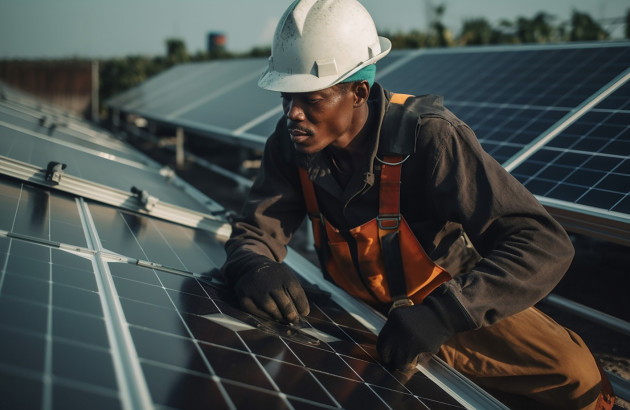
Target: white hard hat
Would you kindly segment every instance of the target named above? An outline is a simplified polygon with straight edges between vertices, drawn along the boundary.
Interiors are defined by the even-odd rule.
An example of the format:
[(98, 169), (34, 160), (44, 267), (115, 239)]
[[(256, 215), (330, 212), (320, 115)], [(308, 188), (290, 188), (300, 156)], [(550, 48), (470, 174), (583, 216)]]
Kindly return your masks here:
[(268, 67), (259, 80), (258, 85), (264, 89), (283, 92), (308, 92), (320, 90), (341, 82), (361, 69), (376, 62), (387, 55), (391, 49), (391, 43), (388, 39), (378, 36), (373, 20), (365, 8), (357, 0), (296, 0), (285, 12), (279, 22), (275, 32)]

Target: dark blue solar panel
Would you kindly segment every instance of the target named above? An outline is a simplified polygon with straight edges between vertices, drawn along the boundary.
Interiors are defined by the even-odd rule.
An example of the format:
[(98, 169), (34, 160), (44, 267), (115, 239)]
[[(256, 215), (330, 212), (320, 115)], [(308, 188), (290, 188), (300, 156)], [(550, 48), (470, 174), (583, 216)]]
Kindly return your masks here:
[(89, 260), (60, 250), (6, 237), (0, 237), (0, 259), (4, 266), (0, 272), (0, 376), (3, 408), (33, 409), (45, 407), (52, 408), (69, 408), (79, 406), (106, 408), (123, 408), (118, 390), (112, 355), (92, 264)]
[(566, 201), (580, 205), (585, 205), (626, 214), (630, 213), (630, 108), (630, 83), (626, 83), (597, 105), (570, 125), (520, 165), (513, 170), (513, 174), (520, 180), (535, 194), (542, 196)]
[(415, 94), (436, 94), (445, 96), (445, 105), (471, 126), (485, 149), (498, 161), (503, 163), (552, 126), (572, 109), (580, 105), (602, 87), (630, 66), (630, 48), (625, 45), (607, 47), (527, 47), (506, 49), (485, 47), (466, 49), (428, 50), (405, 65), (380, 79), (381, 84), (393, 91)]

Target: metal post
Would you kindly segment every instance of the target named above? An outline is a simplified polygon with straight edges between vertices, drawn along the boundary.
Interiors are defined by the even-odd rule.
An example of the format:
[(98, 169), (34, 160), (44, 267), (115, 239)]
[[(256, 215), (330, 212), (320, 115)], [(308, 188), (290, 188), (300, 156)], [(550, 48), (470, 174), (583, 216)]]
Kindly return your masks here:
[(183, 168), (185, 159), (184, 146), (184, 141), (185, 137), (184, 135), (184, 131), (182, 127), (177, 127), (176, 132), (176, 165), (178, 169)]
[(114, 108), (112, 114), (112, 118), (113, 126), (117, 129), (121, 128), (120, 127), (120, 112), (118, 109)]
[(99, 108), (99, 64), (97, 60), (93, 61), (91, 67), (92, 71), (92, 75), (91, 106), (91, 118), (93, 122), (98, 122), (100, 117)]

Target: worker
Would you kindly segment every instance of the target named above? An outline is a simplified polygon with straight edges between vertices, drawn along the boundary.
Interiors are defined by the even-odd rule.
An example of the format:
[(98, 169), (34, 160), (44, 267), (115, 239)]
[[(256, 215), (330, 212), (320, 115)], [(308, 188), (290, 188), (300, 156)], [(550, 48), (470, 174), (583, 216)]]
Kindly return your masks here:
[(304, 0), (292, 2), (277, 24), (268, 65), (257, 84), (262, 88), (280, 93), (284, 113), (265, 145), (261, 167), (242, 211), (233, 220), (231, 237), (226, 243), (227, 260), (221, 271), (235, 291), (244, 310), (259, 316), (292, 323), (309, 314), (309, 304), (302, 286), (290, 268), (282, 263), (289, 241), (307, 215), (311, 218), (320, 265), (326, 278), (388, 316), (376, 342), (381, 362), (392, 369), (412, 369), (423, 355), (436, 353), (454, 368), (513, 408), (592, 408), (612, 398), (602, 393), (602, 377), (595, 359), (579, 336), (532, 307), (555, 287), (568, 268), (575, 253), (567, 233), (520, 183), (483, 151), (473, 131), (444, 106), (440, 97), (394, 94), (374, 81), (377, 62), (389, 53), (391, 41), (378, 35), (373, 20), (365, 8), (355, 0)]

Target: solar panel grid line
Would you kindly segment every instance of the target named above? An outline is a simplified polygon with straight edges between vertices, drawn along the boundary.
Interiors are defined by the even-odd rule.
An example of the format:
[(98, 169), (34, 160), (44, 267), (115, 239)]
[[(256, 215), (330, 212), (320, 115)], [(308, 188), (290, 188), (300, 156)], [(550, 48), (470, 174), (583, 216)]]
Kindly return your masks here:
[[(175, 309), (180, 319), (188, 334), (187, 337), (193, 341), (200, 356), (211, 373), (212, 377), (219, 385), (220, 389), (223, 393), (223, 397), (231, 408), (235, 408), (231, 398), (225, 389), (220, 386), (224, 382), (222, 378), (217, 375), (211, 364), (199, 344), (199, 340), (196, 338), (179, 311), (177, 305), (167, 292), (168, 298)], [(259, 367), (260, 369), (277, 392), (279, 397), (284, 401), (286, 406), (290, 408), (292, 407), (287, 400), (287, 396), (283, 393), (273, 379), (269, 375), (261, 364), (260, 361), (247, 345), (241, 337), (241, 340), (248, 350), (250, 356)], [(165, 285), (161, 281), (159, 277), (157, 277), (160, 282), (161, 287), (165, 290), (167, 289)], [(256, 387), (254, 386), (243, 384), (249, 389), (256, 389)], [(210, 295), (206, 293), (206, 296), (214, 303)], [(221, 312), (221, 307), (215, 304), (218, 311)], [(158, 363), (161, 367), (164, 364)], [(235, 383), (232, 379), (231, 383)]]
[[(462, 89), (459, 94), (462, 95), (470, 95), (472, 100), (496, 101), (501, 97), (510, 96), (513, 101), (517, 101), (529, 92), (529, 87), (533, 87), (535, 83), (527, 81), (522, 81), (519, 83), (525, 83), (523, 87), (518, 87), (514, 92), (506, 93), (504, 89), (500, 87), (494, 87), (488, 90), (483, 87), (478, 87), (479, 83), (484, 83), (484, 81), (475, 82), (471, 81), (468, 85), (469, 89)], [(536, 59), (533, 63), (529, 63), (528, 67), (535, 71), (539, 70), (543, 77), (546, 71), (541, 70), (545, 67), (546, 62), (549, 57), (548, 55), (543, 55), (542, 58)], [(476, 71), (482, 72), (487, 71), (488, 65), (493, 66), (493, 64), (481, 59)], [(519, 53), (511, 52), (504, 56), (497, 54), (497, 58), (504, 58), (508, 61), (513, 60), (517, 60)], [(494, 75), (499, 74), (499, 78), (494, 78), (489, 83), (501, 84), (501, 77), (506, 77), (506, 73), (499, 72)], [(523, 70), (512, 74), (522, 77), (527, 75), (528, 71)], [(520, 56), (520, 60), (526, 59), (529, 54), (525, 53), (525, 57)], [(501, 102), (511, 104), (510, 100), (506, 101), (504, 100)], [(478, 91), (475, 93), (473, 88), (477, 86)], [(503, 61), (503, 67), (507, 63)], [(474, 66), (471, 70), (475, 70)], [(523, 62), (525, 66), (527, 63)], [(506, 85), (510, 84), (508, 81)], [(497, 66), (501, 66), (499, 63)]]
[[(322, 311), (323, 315), (327, 317), (332, 323), (336, 323), (333, 317), (329, 316), (326, 312)], [(344, 331), (343, 327), (339, 326), (340, 331), (344, 333), (345, 333), (348, 338), (351, 338), (352, 336)], [(410, 394), (414, 394), (407, 387), (401, 384), (401, 386)], [(348, 364), (349, 367), (351, 367), (349, 363), (347, 363), (348, 358), (344, 360), (344, 359), (340, 354), (336, 352), (337, 355)], [(367, 380), (363, 380), (363, 379), (360, 374), (353, 370), (357, 376), (358, 377), (364, 382)], [(369, 386), (371, 390), (375, 392), (376, 395), (376, 393), (373, 388)], [(341, 407), (339, 403), (335, 400), (336, 404)], [(303, 363), (302, 364), (306, 366), (306, 365), (307, 364)], [(384, 367), (383, 370), (387, 371)], [(384, 404), (388, 404), (385, 401)], [(368, 354), (367, 351), (366, 354)]]
[(123, 310), (118, 299), (116, 289), (103, 254), (103, 248), (89, 210), (83, 199), (79, 198), (78, 202), (81, 220), (85, 231), (88, 247), (96, 252), (92, 261), (93, 264), (106, 325), (108, 330), (107, 334), (113, 354), (113, 361), (124, 407), (130, 409), (147, 409), (153, 407), (147, 384), (141, 369), (137, 352), (127, 326)]
[(502, 164), (505, 169), (511, 172), (519, 165), (529, 158), (535, 152), (554, 138), (587, 112), (598, 104), (624, 84), (630, 79), (630, 67), (624, 72), (603, 87), (579, 106), (575, 108), (557, 123), (553, 125), (550, 129), (543, 133), (506, 162)]
[(164, 71), (157, 75), (151, 78), (151, 82), (142, 82), (139, 86), (128, 90), (107, 100), (105, 104), (114, 105), (120, 108), (131, 109), (136, 108), (139, 104), (143, 102), (142, 96), (147, 90), (148, 86), (153, 87), (159, 87), (152, 96), (156, 98), (170, 93), (177, 89), (179, 85), (177, 81), (172, 81), (171, 77), (175, 75), (180, 79), (186, 79), (190, 75), (182, 72), (193, 71), (192, 75), (193, 81), (204, 74), (194, 70), (194, 65), (190, 64), (180, 64), (170, 70)]
[[(51, 407), (53, 391), (52, 380), (53, 382), (53, 341), (51, 336), (53, 329), (53, 286), (48, 286), (48, 302), (47, 317), (46, 342), (43, 378), (44, 387), (43, 392), (43, 401), (44, 405), (43, 408), (48, 409)], [(50, 283), (53, 283), (53, 279), (52, 264), (49, 265), (48, 279)], [(52, 261), (52, 256), (49, 249), (49, 257)]]
[[(237, 332), (238, 338), (242, 341), (249, 354), (254, 361), (265, 376), (269, 382), (277, 392), (279, 397), (283, 399), (288, 408), (293, 408), (287, 400), (287, 395), (281, 391), (279, 387), (273, 379), (265, 369), (260, 362), (260, 360), (251, 350), (247, 344)], [(330, 394), (319, 381), (317, 381), (337, 407), (342, 407)], [(242, 385), (248, 389), (256, 390), (258, 386), (244, 384)], [(187, 328), (191, 338), (198, 343), (192, 332)], [(291, 347), (287, 345), (285, 341), (282, 342), (285, 343), (287, 349), (291, 350)], [(229, 383), (239, 383), (230, 379)], [(201, 355), (205, 358), (204, 352), (200, 350)], [(301, 362), (302, 367), (307, 365), (305, 363)], [(208, 367), (212, 368), (211, 363), (208, 363)], [(218, 310), (221, 312), (220, 306), (217, 306)], [(226, 399), (229, 399), (229, 397), (226, 393)], [(222, 380), (219, 376), (217, 380)]]
[[(152, 84), (153, 79), (149, 79), (148, 84), (150, 87), (146, 96), (142, 96), (133, 102), (133, 109), (142, 105), (143, 100), (150, 99), (152, 106), (155, 110), (159, 108), (163, 115), (168, 115), (173, 110), (168, 108), (174, 96), (185, 94), (187, 103), (191, 98), (196, 98), (189, 95), (199, 92), (199, 84), (203, 84), (210, 88), (214, 88), (212, 81), (216, 77), (220, 77), (231, 72), (229, 65), (213, 61), (205, 63), (187, 63), (176, 66), (188, 71), (183, 75), (179, 73), (170, 73), (171, 77), (166, 84)], [(218, 81), (218, 86), (223, 86), (226, 81)]]
[(426, 50), (420, 49), (413, 51), (406, 51), (405, 56), (401, 58), (395, 62), (387, 66), (381, 70), (377, 70), (375, 78), (380, 82), (383, 78), (396, 73), (396, 71), (408, 64), (415, 59), (425, 53)]
[[(45, 315), (40, 315), (42, 322), (41, 334), (39, 329), (29, 329), (30, 316), (12, 320), (7, 323), (7, 310), (4, 311), (1, 327), (7, 331), (17, 331), (25, 337), (43, 340), (41, 373), (34, 368), (30, 370), (12, 367), (23, 361), (19, 356), (28, 356), (37, 352), (31, 350), (33, 344), (28, 344), (23, 351), (19, 341), (22, 337), (16, 342), (9, 341), (3, 345), (17, 356), (12, 366), (3, 365), (4, 370), (30, 380), (41, 382), (41, 408), (51, 408), (53, 383), (57, 391), (60, 386), (77, 387), (84, 391), (92, 391), (98, 394), (110, 395), (112, 391), (69, 378), (72, 372), (60, 371), (57, 364), (53, 370), (53, 353), (57, 356), (57, 348), (68, 343), (77, 343), (73, 340), (59, 339), (58, 331), (53, 324), (53, 299), (57, 299), (54, 293), (55, 283), (52, 277), (54, 265), (52, 261), (54, 248), (42, 246), (43, 242), (37, 238), (29, 249), (38, 249), (44, 252), (29, 252), (27, 258), (12, 256), (14, 243), (22, 245), (32, 242), (24, 235), (18, 239), (17, 236), (7, 238), (1, 275), (3, 286), (7, 277), (11, 276), (11, 289), (6, 289), (0, 285), (0, 297), (6, 310), (6, 304), (12, 300), (42, 306)], [(48, 227), (42, 230), (44, 240), (51, 240), (53, 218), (50, 216), (40, 221)], [(23, 266), (21, 262), (15, 262), (16, 258), (28, 262), (40, 258), (44, 253), (46, 256), (37, 268), (30, 262)], [(17, 220), (22, 201), (20, 200), (15, 203), (12, 219)], [(59, 316), (65, 309), (54, 303), (55, 317)], [(13, 305), (12, 315), (22, 315), (20, 307)], [(3, 395), (3, 400), (13, 401), (16, 397), (10, 393), (8, 398)], [(45, 206), (49, 216), (53, 211), (53, 207)], [(9, 229), (16, 229), (17, 225), (14, 221)], [(33, 270), (39, 270), (38, 276), (33, 276)], [(90, 254), (81, 256), (90, 259), (94, 258)], [(9, 262), (12, 257), (14, 262), (10, 269)], [(39, 395), (35, 395), (30, 401), (37, 400)], [(29, 298), (29, 292), (33, 299)], [(53, 331), (56, 335), (53, 339)], [(52, 348), (53, 343), (57, 346)]]
[[(321, 271), (292, 248), (288, 248), (285, 263), (297, 272), (309, 282), (314, 283), (325, 292), (329, 292), (333, 300), (337, 303), (365, 328), (375, 335), (379, 333), (385, 322), (384, 316), (348, 295), (346, 292), (323, 279)], [(469, 409), (482, 408), (488, 409), (493, 408), (500, 409), (504, 407), (487, 393), (477, 387), (467, 379), (435, 357), (431, 357), (428, 361), (420, 364), (417, 369), (457, 400), (460, 404)]]
[[(606, 157), (624, 159), (627, 157), (616, 155), (605, 155), (588, 153), (589, 155), (584, 155), (584, 159), (583, 162), (578, 164), (574, 167), (567, 167), (567, 173), (563, 177), (548, 180), (556, 185), (560, 185), (564, 184), (580, 186), (567, 181), (579, 170), (587, 169), (586, 165), (594, 157)], [(586, 188), (586, 191), (576, 198), (574, 202), (579, 202), (581, 198), (588, 194), (595, 187), (608, 176), (614, 173), (615, 168), (601, 173), (603, 174), (591, 184), (591, 186)], [(523, 184), (527, 185), (531, 180), (546, 180), (546, 178), (540, 175), (545, 172), (551, 165), (550, 163), (543, 163), (538, 170), (526, 179)], [(541, 195), (543, 196), (548, 196), (555, 187), (554, 185)], [(577, 153), (576, 151), (564, 150), (549, 150), (552, 151), (558, 151), (562, 153), (568, 152)], [(616, 165), (616, 167), (620, 167), (621, 162)]]
[[(231, 408), (235, 408), (230, 397), (225, 389), (222, 385), (221, 379), (216, 374), (216, 372), (201, 348), (197, 340), (179, 311), (176, 304), (167, 292), (167, 297), (175, 309), (183, 325), (186, 329), (189, 338), (192, 339), (201, 358), (209, 370), (215, 381), (216, 381), (225, 401)], [(286, 402), (286, 396), (281, 393), (278, 387), (268, 374), (265, 373), (271, 383), (279, 393), (279, 396)], [(146, 266), (153, 267), (151, 262), (143, 261), (138, 261), (138, 266)], [(254, 354), (250, 350), (250, 355), (259, 366), (260, 366), (261, 370), (264, 370), (262, 366)], [(157, 279), (164, 290), (167, 289), (165, 285), (156, 274)], [(178, 271), (177, 273), (188, 276), (183, 272)], [(220, 307), (215, 304), (217, 310), (221, 311)], [(144, 255), (148, 258), (150, 256), (145, 253)], [(212, 300), (208, 294), (205, 295)], [(289, 402), (285, 403), (290, 407)], [(162, 238), (167, 242), (166, 238)], [(194, 277), (190, 273), (190, 277)], [(162, 233), (158, 231), (161, 236)], [(165, 271), (170, 271), (170, 269)]]
[(232, 135), (237, 138), (247, 131), (270, 118), (278, 116), (283, 112), (282, 106), (278, 106), (272, 109), (271, 109), (239, 127), (232, 131)]
[[(163, 119), (184, 106), (188, 106), (198, 100), (206, 98), (209, 90), (221, 89), (230, 86), (238, 88), (234, 83), (245, 77), (251, 78), (251, 82), (255, 84), (255, 79), (250, 77), (259, 75), (263, 70), (263, 63), (267, 59), (234, 59), (229, 61), (197, 63), (187, 63), (167, 71), (169, 82), (162, 81), (158, 82), (151, 79), (136, 88), (135, 97), (129, 99), (134, 105), (131, 109), (115, 103), (110, 106), (128, 113), (136, 114), (149, 118)], [(181, 114), (182, 118), (193, 117), (191, 119), (204, 118), (216, 111), (222, 109), (223, 105), (212, 99), (198, 108), (188, 107), (187, 111)], [(176, 88), (165, 94), (164, 89), (172, 86), (176, 83)], [(181, 68), (189, 70), (180, 78)], [(148, 116), (144, 114), (146, 112), (154, 114)], [(239, 110), (243, 111), (242, 103)], [(129, 93), (135, 92), (132, 88)], [(256, 70), (257, 65), (260, 69)], [(219, 118), (223, 118), (220, 114)], [(212, 121), (204, 121), (208, 123)]]
[(193, 101), (166, 115), (166, 120), (171, 120), (191, 110), (196, 108), (209, 101), (220, 97), (232, 91), (237, 87), (253, 80), (259, 77), (261, 73), (261, 70), (257, 70), (245, 76), (220, 88), (216, 89), (197, 100)]
[[(9, 263), (9, 259), (10, 258), (6, 257), (3, 262), (3, 264), (0, 271), (0, 295), (2, 292), (4, 283), (7, 271), (8, 261)], [(10, 254), (11, 249), (12, 241), (9, 241), (7, 248), (6, 255)]]
[[(167, 291), (167, 297), (175, 309), (183, 325), (188, 333), (188, 335), (192, 340), (199, 355), (209, 371), (212, 378), (217, 384), (217, 386), (221, 392), (226, 403), (232, 408), (236, 408), (233, 403), (228, 393), (225, 389), (221, 380), (217, 375), (212, 365), (207, 358), (190, 328), (177, 308), (176, 304)], [(166, 287), (156, 274), (157, 279), (164, 290), (166, 291)], [(220, 310), (220, 309), (217, 305), (217, 309)]]

